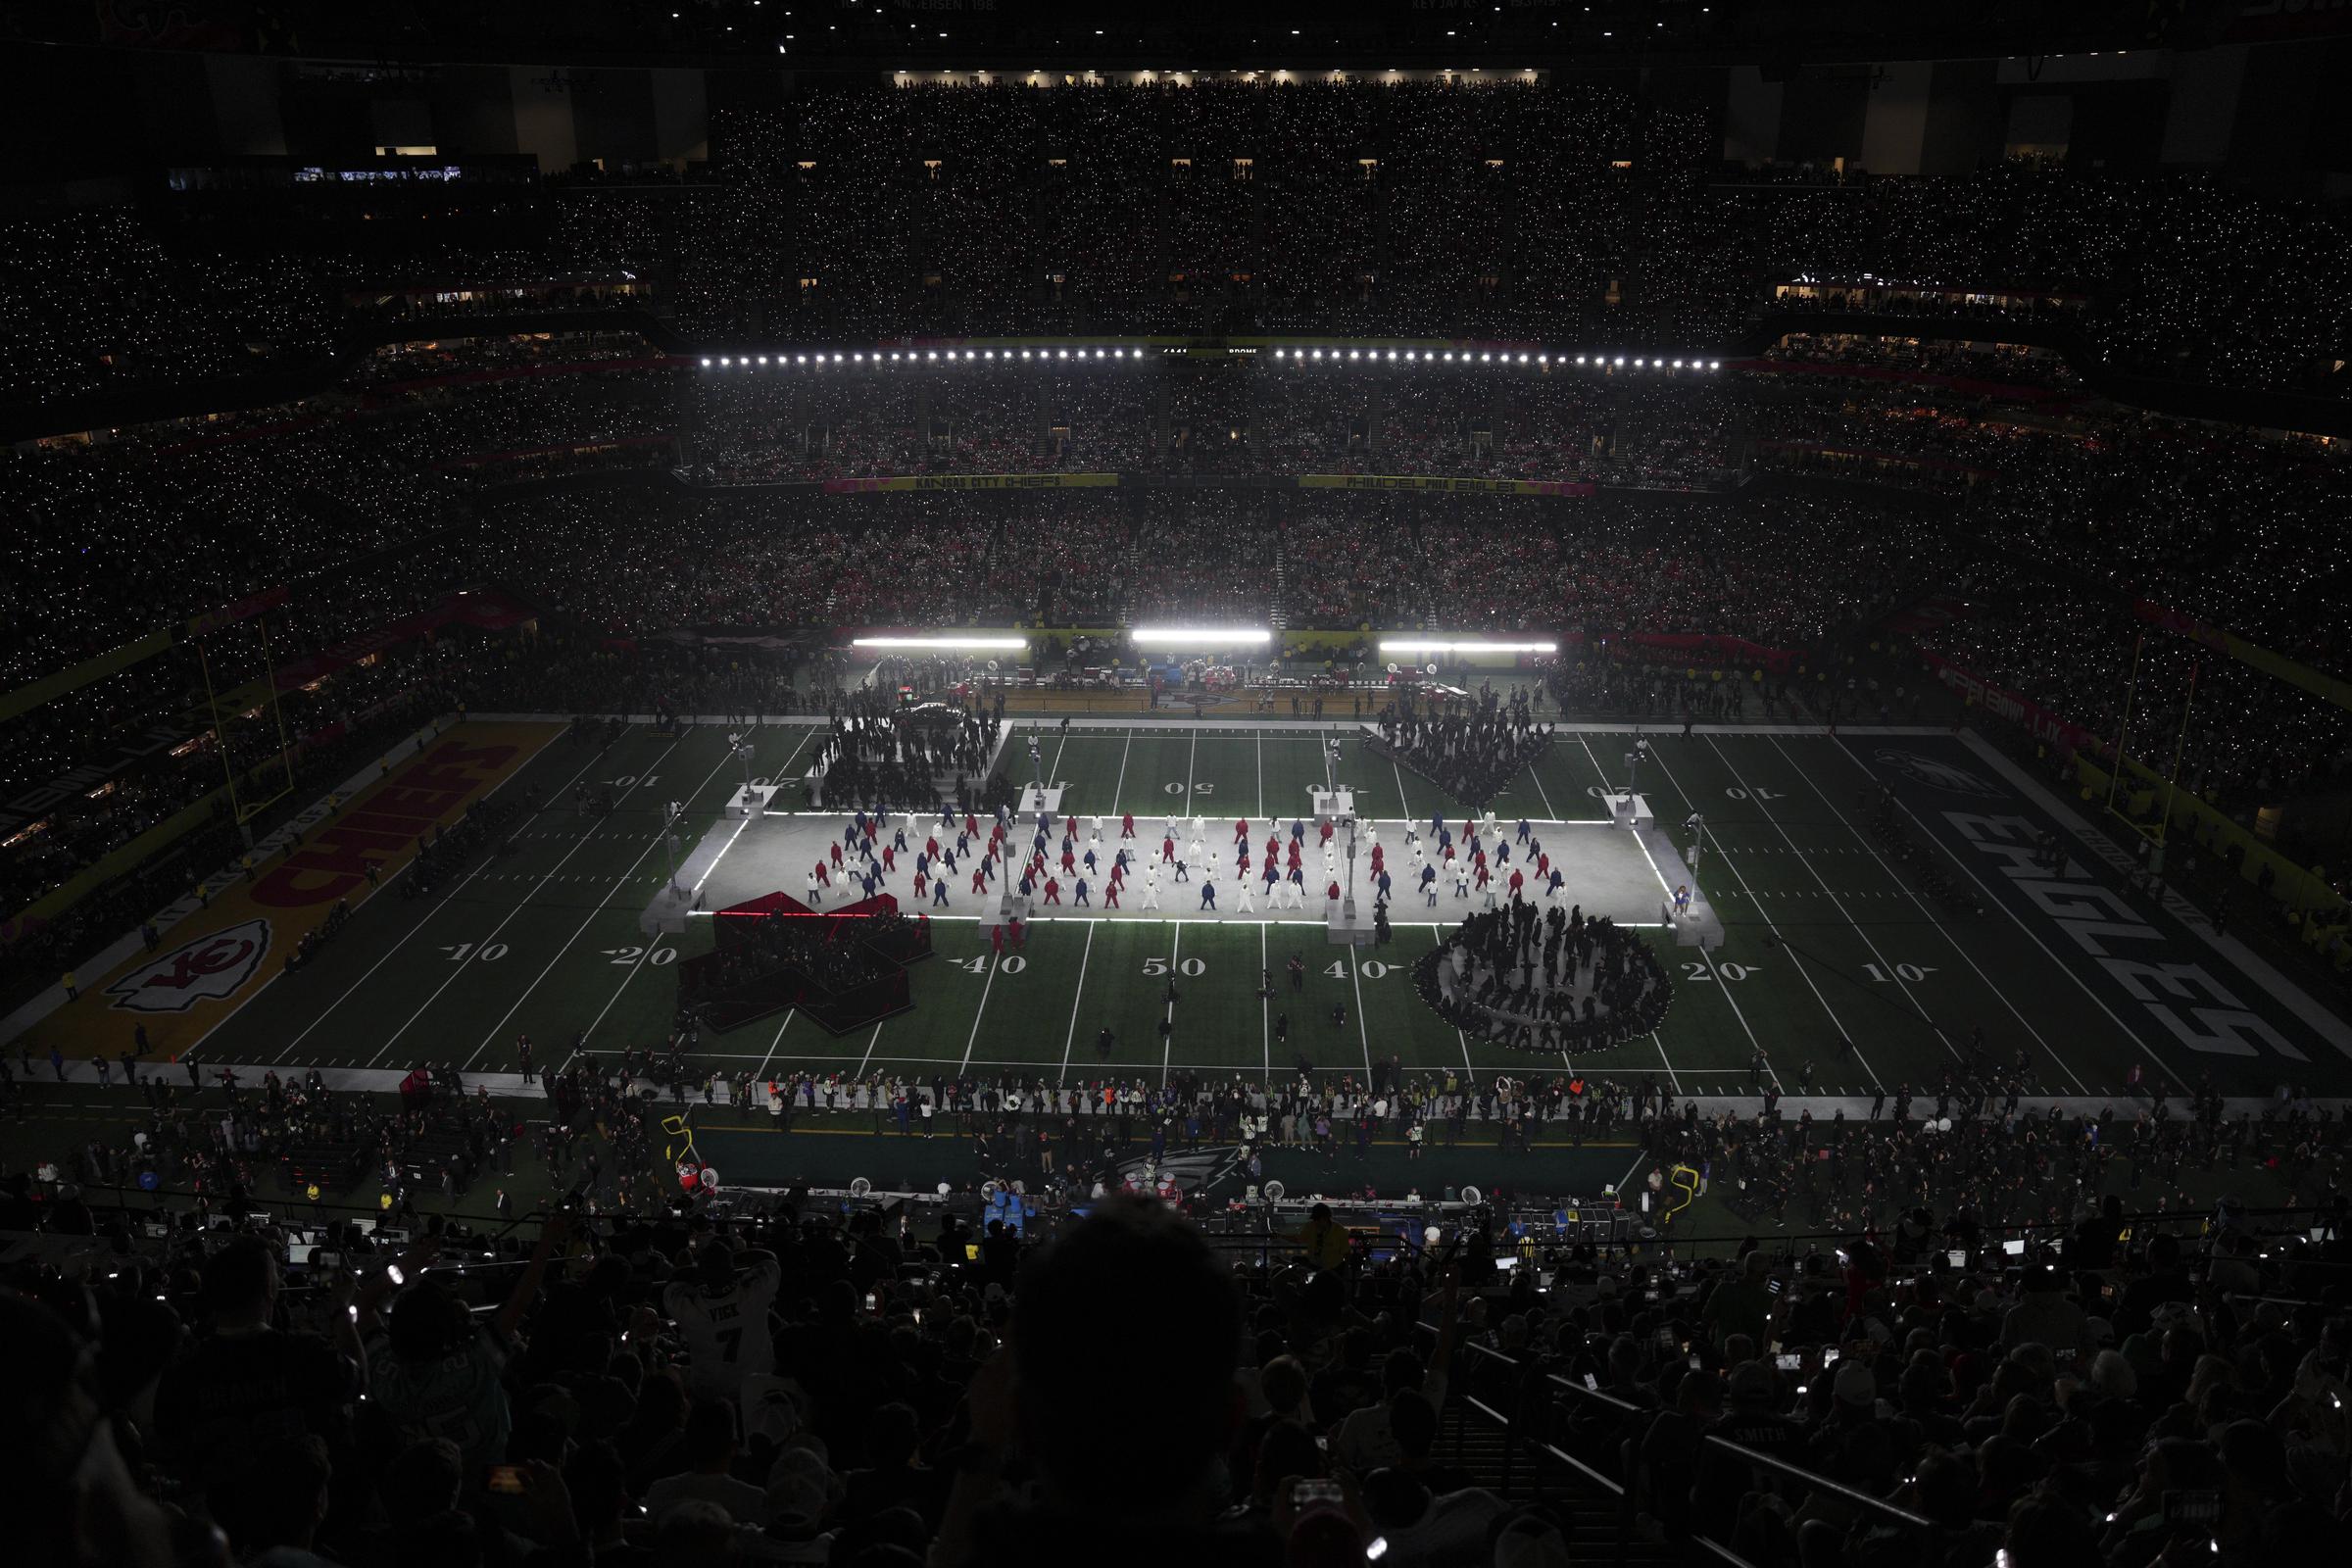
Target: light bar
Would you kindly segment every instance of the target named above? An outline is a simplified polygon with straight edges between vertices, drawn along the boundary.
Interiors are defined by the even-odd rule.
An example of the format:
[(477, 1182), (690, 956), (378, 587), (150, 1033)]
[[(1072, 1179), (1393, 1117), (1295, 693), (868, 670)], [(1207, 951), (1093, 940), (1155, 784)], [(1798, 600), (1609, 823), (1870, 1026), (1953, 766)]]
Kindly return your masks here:
[(1140, 644), (1186, 644), (1220, 646), (1245, 644), (1261, 645), (1269, 643), (1273, 634), (1269, 629), (1239, 627), (1137, 627), (1131, 633), (1132, 640)]
[(1022, 650), (1028, 646), (1026, 639), (1015, 637), (999, 637), (937, 635), (933, 636), (885, 636), (859, 637), (852, 640), (852, 647), (888, 650), (895, 649), (1010, 650)]
[(1493, 642), (1478, 640), (1383, 639), (1378, 645), (1380, 653), (1388, 654), (1556, 654), (1558, 645), (1554, 642)]
[[(1283, 346), (1270, 350), (1273, 360), (1295, 364), (1317, 362), (1396, 362), (1400, 352), (1395, 348), (1334, 345), (1327, 347)], [(1407, 349), (1401, 353), (1405, 363), (1531, 364), (1528, 351)], [(976, 361), (1014, 360), (1014, 348), (1007, 346), (1001, 351), (965, 349), (890, 351), (888, 362), (921, 365), (969, 364)], [(1144, 360), (1144, 348), (1080, 346), (1074, 352), (1078, 362)], [(771, 363), (771, 355), (700, 356), (702, 368), (752, 369)], [(841, 351), (772, 355), (775, 365), (842, 364), (846, 360)], [(1074, 357), (1070, 347), (1020, 348), (1021, 361), (1061, 362)], [(1670, 361), (1673, 369), (1722, 370), (1724, 362), (1688, 356)], [(1577, 365), (1626, 366), (1626, 356), (1589, 353), (1576, 355)], [(1669, 369), (1669, 358), (1644, 354), (1632, 360), (1635, 369)], [(1555, 357), (1546, 352), (1532, 356), (1533, 364), (1549, 365)], [(871, 351), (872, 364), (885, 365), (883, 349)], [(860, 350), (848, 359), (865, 364), (867, 354)], [(1556, 357), (1561, 365), (1569, 363), (1565, 351)], [(1231, 353), (1255, 353), (1259, 351), (1235, 349)]]

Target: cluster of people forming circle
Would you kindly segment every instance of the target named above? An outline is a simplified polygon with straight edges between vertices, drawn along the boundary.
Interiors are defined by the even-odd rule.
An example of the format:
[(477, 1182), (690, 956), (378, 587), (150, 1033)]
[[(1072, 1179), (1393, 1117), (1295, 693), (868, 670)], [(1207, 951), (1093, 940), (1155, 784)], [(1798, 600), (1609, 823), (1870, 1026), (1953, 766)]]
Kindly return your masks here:
[(1445, 946), (1433, 949), (1412, 966), (1417, 991), (1441, 1016), (1466, 1034), (1498, 1045), (1545, 1053), (1587, 1054), (1649, 1032), (1661, 1024), (1674, 988), (1666, 970), (1647, 941), (1604, 916), (1586, 917), (1580, 906), (1544, 908), (1516, 899), (1505, 907), (1471, 913)]

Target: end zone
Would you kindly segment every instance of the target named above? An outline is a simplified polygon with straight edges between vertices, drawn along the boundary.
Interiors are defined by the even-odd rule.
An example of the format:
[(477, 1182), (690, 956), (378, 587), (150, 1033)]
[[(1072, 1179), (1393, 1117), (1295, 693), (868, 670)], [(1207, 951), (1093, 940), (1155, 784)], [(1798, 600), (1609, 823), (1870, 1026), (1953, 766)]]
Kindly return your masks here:
[(166, 1060), (187, 1053), (280, 974), (305, 936), (322, 927), (338, 903), (356, 909), (384, 890), (415, 858), (421, 837), (454, 824), (474, 805), (504, 784), (564, 727), (561, 722), (466, 722), (425, 741), (407, 761), (379, 763), (374, 783), (296, 823), (277, 859), (257, 853), (248, 873), (229, 883), (172, 928), (163, 947), (78, 977), (78, 994), (26, 1029), (27, 1046), (43, 1054), (53, 1048), (68, 1057), (116, 1056), (132, 1048), (142, 1025), (150, 1056)]

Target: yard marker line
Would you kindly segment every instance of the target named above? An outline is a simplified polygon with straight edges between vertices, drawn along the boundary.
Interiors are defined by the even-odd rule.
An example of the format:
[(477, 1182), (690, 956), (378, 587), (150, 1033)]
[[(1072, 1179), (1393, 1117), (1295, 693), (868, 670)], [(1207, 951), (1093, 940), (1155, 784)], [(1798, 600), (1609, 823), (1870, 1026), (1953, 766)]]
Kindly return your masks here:
[[(621, 982), (583, 1034), (592, 1035), (640, 970), (653, 964), (654, 954), (660, 947), (660, 936), (657, 935), (646, 943), (636, 959), (632, 960)], [(674, 948), (662, 951), (675, 952)]]
[[(1531, 780), (1535, 785), (1547, 814), (1557, 815), (1541, 781), (1540, 775), (1534, 762), (1530, 762), (1527, 769)], [(1540, 753), (1537, 761), (1543, 760)]]
[(1658, 1051), (1662, 1064), (1668, 1073), (1675, 1095), (1679, 1098), (1682, 1093), (1679, 1077), (1673, 1068), (1664, 1047), (1655, 1030), (1651, 1030), (1651, 1038)]
[[(715, 869), (718, 862), (730, 852), (749, 824), (751, 817), (747, 814), (736, 826), (718, 856), (713, 858), (711, 863), (687, 891), (698, 896), (704, 885)], [(627, 983), (625, 976), (623, 986)]]
[[(1068, 736), (1066, 731), (1061, 734), (1056, 750), (1055, 756), (1048, 770), (1052, 774), (1058, 776), (1059, 766), (1066, 747)], [(1057, 781), (1057, 777), (1039, 780), (1041, 789), (1054, 786)]]
[[(1749, 1040), (1754, 1051), (1762, 1054), (1762, 1047), (1746, 1021), (1743, 1013), (1730, 988), (1730, 983), (1723, 980), (1717, 969), (1711, 954), (1703, 943), (1697, 946), (1712, 981), (1730, 1003), (1736, 1017)], [(1776, 1089), (1780, 1087), (1777, 1071), (1766, 1054), (1767, 1069), (1771, 1072)]]
[[(592, 841), (593, 833), (578, 838), (548, 872), (542, 874), (481, 941), (473, 946), (473, 954), (489, 946), (496, 937), (522, 909), (530, 897), (541, 887), (557, 879), (561, 867)], [(372, 1067), (386, 1054), (401, 1036), (466, 970), (466, 964), (461, 961), (406, 1022), (388, 1038), (366, 1065)], [(648, 768), (634, 776), (640, 780), (650, 775), (680, 742), (674, 738)], [(615, 807), (639, 786), (634, 780), (614, 797)], [(466, 1067), (472, 1065), (470, 1056)]]
[[(1457, 1042), (1462, 1052), (1464, 1066), (1466, 1075), (1474, 1075), (1475, 1071), (1468, 1049), (1466, 1034), (1456, 1025)], [(1433, 932), (1438, 935), (1440, 948), (1445, 949), (1443, 925), (1434, 922), (1430, 925)], [(1441, 964), (1448, 960), (1441, 958)]]
[[(1777, 923), (1766, 913), (1763, 901), (1751, 888), (1730, 855), (1718, 840), (1716, 847), (1717, 859), (1732, 873), (1765, 921), (1768, 930), (1788, 954), (1791, 962), (1839, 1035), (1852, 1047), (1854, 1054), (1877, 1085), (1878, 1076), (1835, 1009), (1827, 1001), (1794, 947), (1790, 946)], [(1653, 749), (1650, 755), (1664, 774), (1670, 786), (1693, 811), (1697, 809), (1695, 801), (1682, 788), (1664, 760), (1663, 753)], [(1711, 955), (1702, 942), (1698, 947), (1714, 982), (1723, 988), (1742, 1025), (1746, 1029), (1744, 1016), (1717, 969)], [(1780, 1086), (1777, 1070), (1767, 1055), (1767, 1064), (1772, 1070), (1776, 1088)], [(1763, 1050), (1750, 1030), (1749, 1037), (1756, 1050)], [(1775, 893), (1775, 899), (1788, 896)]]
[(1392, 757), (1392, 769), (1396, 785), (1401, 809), (1404, 813), (1403, 818), (1408, 824), (1415, 820), (1406, 798), (1400, 770), (1394, 757)]
[[(1589, 762), (1592, 765), (1605, 797), (1611, 792), (1605, 771), (1599, 763), (1584, 734), (1580, 731), (1576, 734), (1580, 747), (1587, 755)], [(1614, 824), (1614, 812), (1612, 808), (1609, 819)]]
[(1120, 795), (1123, 789), (1123, 781), (1132, 745), (1133, 733), (1129, 731), (1123, 743), (1121, 764), (1114, 786), (1113, 800), (1110, 804), (1110, 814), (1115, 817), (1122, 815), (1119, 804)]
[[(883, 1024), (877, 1021), (873, 1034), (870, 1038), (858, 1069), (858, 1076), (862, 1077), (867, 1064), (872, 1058), (872, 1053)], [(919, 1059), (917, 1058), (892, 1058), (896, 1059)], [(937, 1058), (918, 1058), (935, 1060)]]
[(1057, 1082), (1066, 1082), (1067, 1073), (1074, 1040), (1074, 1032), (1077, 1023), (1094, 934), (1094, 923), (1089, 923), (1087, 937), (1068, 1029), (1065, 1035), (1065, 1048)]
[(797, 1014), (797, 1008), (789, 1008), (766, 1054), (760, 1058), (760, 1065), (755, 1075), (756, 1084), (765, 1081), (766, 1066), (776, 1052), (787, 1029)]
[(1257, 786), (1257, 816), (1262, 817), (1266, 815), (1263, 780), (1263, 733), (1260, 729), (1255, 735)]
[[(1165, 1086), (1172, 1054), (1174, 1002), (1165, 1003), (1164, 1018), (1171, 1026), (1163, 1041), (1163, 1059), (1161, 1086)], [(1167, 982), (1172, 990), (1178, 972), (1178, 959), (1181, 944), (1181, 933), (1185, 921), (1172, 922), (1173, 931)]]
[[(560, 947), (547, 964), (485, 1034), (484, 1039), (461, 1070), (470, 1070), (472, 1064), (488, 1047), (527, 999), (559, 962), (568, 956), (572, 947), (604, 909), (605, 899), (600, 898), (572, 936)], [(637, 866), (662, 843), (664, 834), (658, 831), (648, 842), (614, 882), (612, 890), (604, 897), (609, 898), (621, 892), (627, 885), (635, 873)], [(733, 758), (729, 751), (721, 756), (702, 780), (681, 799), (685, 803), (690, 803), (708, 787), (710, 781)], [(509, 913), (508, 920), (520, 911), (519, 904), (515, 910)], [(416, 1021), (413, 1015), (410, 1023)], [(404, 1023), (403, 1030), (409, 1026)], [(494, 929), (492, 936), (497, 935)], [(502, 920), (502, 927), (506, 922)]]
[(1001, 955), (992, 957), (979, 1005), (976, 1009), (972, 1026), (967, 1038), (966, 1048), (957, 1069), (959, 1077), (968, 1066), (996, 973), (1001, 966), (1003, 960)]
[(1356, 961), (1356, 946), (1350, 942), (1350, 977), (1357, 1003), (1356, 1015), (1366, 1070), (1366, 1082), (1368, 1087), (1372, 1077), (1372, 1067), (1360, 987), (1360, 966)]
[[(705, 885), (728, 853), (732, 851), (734, 844), (752, 819), (752, 815), (748, 808), (742, 822), (738, 826), (734, 834), (730, 836), (727, 846), (713, 859), (689, 891), (699, 897)], [(814, 732), (812, 730), (804, 734), (773, 776), (780, 777), (789, 770), (808, 740)], [(624, 987), (628, 981), (624, 978)], [(601, 1022), (602, 1013), (598, 1016)]]
[(1194, 816), (1194, 778), (1198, 740), (1198, 730), (1191, 731), (1191, 739), (1188, 749), (1187, 776), (1185, 794), (1185, 814), (1188, 818)]
[[(2126, 1024), (2072, 967), (2060, 959), (2040, 939), (2037, 933), (2034, 932), (2021, 917), (2002, 901), (1995, 897), (1991, 890), (1977, 875), (1974, 868), (1946, 850), (1946, 856), (1978, 889), (1987, 905), (1999, 907), (2059, 970), (2064, 973), (2114, 1022), (2125, 1037), (2143, 1054), (2154, 1060), (2180, 1089), (2188, 1087), (2161, 1057), (2156, 1055), (2131, 1027)], [(1852, 753), (1841, 737), (1832, 737), (1840, 750), (1866, 777), (1876, 780), (1877, 775)], [(1933, 842), (1935, 837), (1926, 823), (1910, 806), (1897, 798), (1895, 802), (1920, 829), (1921, 833)], [(2083, 1093), (2089, 1092), (2082, 1079), (2044, 1043), (2044, 1049), (2050, 1051), (2051, 1058)], [(2001, 997), (2005, 1005), (2009, 1005), (2014, 1014), (2017, 1010), (2004, 990), (1992, 984), (1980, 968), (1977, 972), (1985, 984)], [(1875, 858), (1879, 858), (1875, 847), (1870, 847), (1864, 839), (1865, 848)], [(1947, 929), (1945, 933), (1957, 951), (1960, 946)], [(1970, 962), (1972, 969), (1976, 968), (1974, 960), (1963, 954), (1964, 959)], [(1862, 836), (1848, 823), (1848, 830), (1855, 833), (1858, 839)], [(2034, 1031), (2035, 1040), (2041, 1041), (2040, 1035)], [(2029, 1023), (2027, 1027), (2033, 1033), (2033, 1026)], [(1885, 861), (1880, 859), (1881, 866), (1885, 868)], [(1821, 793), (1816, 785), (1816, 793)], [(1824, 794), (1825, 801), (1829, 798)]]
[[(1992, 982), (1992, 978), (1976, 963), (1976, 956), (1960, 945), (1958, 936), (1952, 936), (1952, 929), (1939, 919), (1923, 903), (1919, 903), (1919, 895), (1910, 890), (1910, 884), (1906, 884), (1893, 871), (1867, 837), (1863, 837), (1863, 831), (1846, 818), (1846, 813), (1837, 808), (1837, 802), (1830, 800), (1830, 793), (1812, 780), (1813, 776), (1802, 768), (1796, 768), (1804, 778), (1804, 782), (1830, 810), (1830, 815), (1834, 815), (1846, 832), (1851, 832), (1854, 842), (1864, 848), (1850, 854), (1868, 854), (1872, 859), (1880, 863), (1880, 868), (1901, 891), (1894, 898), (1910, 898), (1913, 907), (1917, 907), (1942, 935), (1942, 941), (1952, 944), (1952, 953), (1957, 953), (1960, 961), (1976, 973), (1976, 978), (1985, 984), (1985, 989), (2001, 1000), (2001, 1006), (2006, 1006), (2013, 1017), (2025, 1026), (2025, 1031), (2034, 1036), (2034, 1044), (2044, 1050), (2053, 1062), (2058, 1062), (2058, 1069), (2075, 1081), (2075, 1088), (2084, 1093), (2091, 1093), (2072, 1068), (2067, 1065), (2056, 1050), (2046, 1040), (2023, 1011), (2018, 1009), (2018, 1004), (2012, 1002), (2007, 991)], [(1782, 750), (1784, 755), (1788, 752), (1785, 745), (1781, 745), (1781, 739), (1774, 735), (1774, 745)]]
[(1849, 922), (1909, 1003), (1917, 1016), (1928, 1025), (1956, 1059), (1961, 1055), (1943, 1028), (1922, 1006), (1895, 965), (1889, 963), (1868, 932), (1851, 914), (1784, 826), (1732, 765), (1713, 736), (1709, 736), (1709, 745), (1739, 787), (1745, 792), (1765, 821), (1779, 833), (1798, 861), (1816, 881), (1841, 916)]
[[(1261, 997), (1261, 1080), (1270, 1083), (1271, 1066), (1270, 1024), (1270, 997)], [(1267, 991), (1271, 991), (1266, 926), (1262, 921), (1259, 925), (1261, 944), (1261, 988)]]
[[(338, 1006), (352, 995), (387, 961), (414, 936), (426, 925), (430, 923), (432, 911), (428, 910), (419, 916), (417, 923), (400, 937), (374, 963), (322, 1009), (316, 1018), (281, 1051), (275, 1061), (283, 1061), (287, 1055)], [(596, 766), (603, 757), (593, 757), (582, 768), (555, 792), (554, 798), (560, 800), (563, 794), (576, 784), (589, 768)], [(476, 877), (483, 874), (481, 867), (477, 867), (452, 887), (450, 894), (451, 899)], [(186, 1051), (181, 1054), (186, 1054), (194, 1053), (212, 1033), (227, 1021), (225, 1016)], [(381, 886), (368, 894), (355, 909), (362, 907), (374, 897), (375, 893), (383, 891)], [(393, 873), (395, 877), (409, 869), (415, 862), (413, 858)], [(497, 788), (485, 794), (484, 800), (497, 793)], [(503, 788), (507, 780), (502, 780), (498, 788)], [(384, 880), (387, 884), (391, 879), (386, 877)], [(547, 835), (530, 835), (536, 837)], [(490, 863), (485, 859), (484, 864)]]

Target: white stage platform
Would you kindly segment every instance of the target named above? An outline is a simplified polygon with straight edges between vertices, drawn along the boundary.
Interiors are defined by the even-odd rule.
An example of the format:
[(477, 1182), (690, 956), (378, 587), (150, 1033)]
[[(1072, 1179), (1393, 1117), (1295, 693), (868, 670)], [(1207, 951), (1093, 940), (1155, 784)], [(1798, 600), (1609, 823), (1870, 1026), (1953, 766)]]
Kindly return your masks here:
[[(1396, 925), (1452, 922), (1485, 906), (1485, 895), (1475, 888), (1457, 896), (1452, 877), (1441, 867), (1435, 905), (1428, 902), (1402, 819), (1359, 822), (1355, 923), (1338, 921), (1322, 893), (1329, 880), (1347, 881), (1344, 850), (1329, 870), (1311, 833), (1301, 858), (1308, 888), (1297, 906), (1275, 908), (1255, 871), (1263, 859), (1263, 830), (1253, 836), (1250, 909), (1245, 909), (1230, 842), (1204, 842), (1200, 858), (1191, 858), (1189, 834), (1178, 834), (1178, 852), (1192, 861), (1187, 881), (1175, 881), (1172, 867), (1160, 865), (1157, 909), (1144, 910), (1144, 866), (1160, 858), (1163, 823), (1139, 820), (1135, 839), (1121, 841), (1119, 820), (1082, 816), (1071, 822), (1079, 860), (1075, 876), (1058, 868), (1058, 832), (1049, 854), (1061, 887), (1057, 904), (1033, 891), (1024, 918), (1038, 921), (1090, 919), (1324, 924), (1333, 941), (1369, 940), (1375, 895), (1368, 857), (1375, 842), (1383, 848), (1393, 884), (1389, 918)], [(845, 813), (769, 811), (754, 818), (722, 820), (690, 857), (681, 881), (697, 893), (692, 907), (705, 913), (778, 891), (803, 899), (810, 869), (823, 860), (829, 885), (820, 890), (819, 908), (862, 898), (863, 889), (830, 858), (850, 819)], [(1592, 821), (1551, 825), (1539, 835), (1544, 849), (1565, 876), (1559, 902), (1631, 925), (1657, 927), (1672, 888), (1640, 836)], [(995, 921), (1008, 917), (1012, 895), (1001, 870), (982, 895), (971, 891), (972, 857), (959, 857), (943, 905), (928, 885), (919, 901), (913, 890), (914, 860), (940, 820), (893, 814), (881, 842), (894, 845), (894, 868), (880, 876), (877, 890), (892, 893), (909, 914), (919, 909), (934, 918)], [(1506, 903), (1509, 872), (1524, 865), (1531, 894), (1534, 890), (1533, 860), (1512, 843), (1510, 861), (1494, 864), (1493, 894)], [(1131, 858), (1117, 909), (1104, 907), (1109, 865), (1123, 846)], [(684, 919), (688, 914), (659, 898), (647, 918)], [(1201, 907), (1203, 885), (1216, 888), (1216, 908)], [(1088, 903), (1075, 901), (1078, 877), (1089, 883)], [(1015, 830), (1015, 852), (1027, 850), (1031, 834)], [(1087, 872), (1083, 857), (1092, 848), (1097, 870)], [(895, 852), (899, 832), (906, 834), (907, 849)]]

